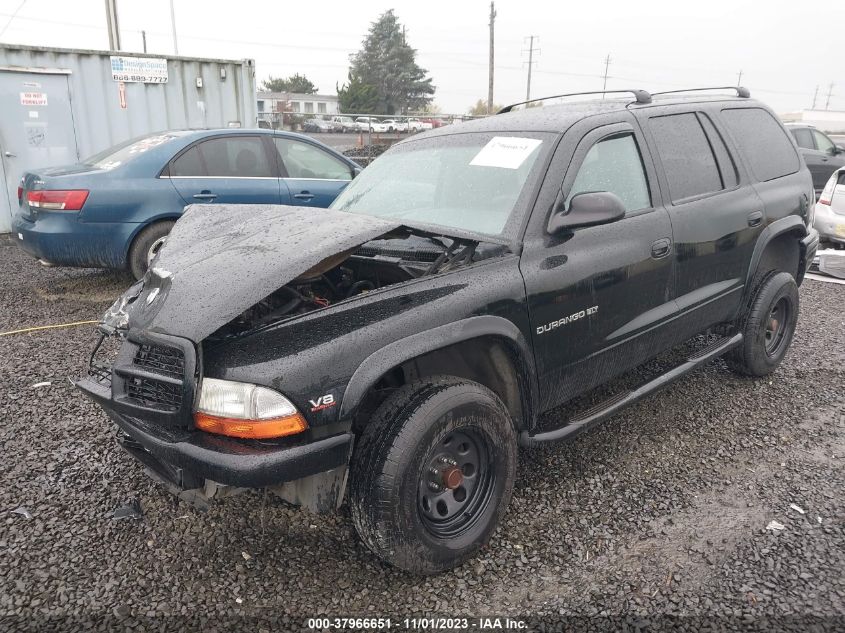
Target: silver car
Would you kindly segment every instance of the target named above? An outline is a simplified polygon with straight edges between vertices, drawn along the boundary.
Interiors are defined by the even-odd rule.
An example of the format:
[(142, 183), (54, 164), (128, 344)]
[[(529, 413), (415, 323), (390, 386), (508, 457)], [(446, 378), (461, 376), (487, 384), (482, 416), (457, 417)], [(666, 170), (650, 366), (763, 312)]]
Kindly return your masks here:
[(838, 248), (845, 248), (845, 167), (841, 167), (831, 175), (821, 193), (815, 206), (815, 213), (814, 226), (818, 230), (821, 241), (830, 243)]

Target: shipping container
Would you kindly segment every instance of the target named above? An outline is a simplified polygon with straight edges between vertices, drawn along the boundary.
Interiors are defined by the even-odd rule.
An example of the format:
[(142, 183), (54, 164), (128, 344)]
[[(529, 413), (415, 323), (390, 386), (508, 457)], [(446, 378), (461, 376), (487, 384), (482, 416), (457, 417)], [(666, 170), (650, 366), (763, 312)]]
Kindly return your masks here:
[(161, 56), (115, 51), (78, 50), (2, 44), (0, 48), (0, 164), (5, 185), (0, 192), (0, 234), (10, 230), (12, 214), (18, 205), (17, 187), (21, 174), (26, 170), (73, 163), (131, 138), (169, 129), (233, 127), (255, 127), (257, 123), (254, 61)]

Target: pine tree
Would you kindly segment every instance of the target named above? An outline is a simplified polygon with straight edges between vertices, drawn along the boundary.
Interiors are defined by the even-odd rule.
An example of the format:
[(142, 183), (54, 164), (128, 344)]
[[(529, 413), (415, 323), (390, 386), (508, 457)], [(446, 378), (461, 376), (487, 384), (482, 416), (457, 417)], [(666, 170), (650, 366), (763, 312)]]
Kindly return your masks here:
[(400, 114), (421, 109), (432, 101), (435, 90), (431, 78), (426, 77), (427, 71), (416, 63), (416, 50), (407, 44), (404, 31), (392, 9), (382, 14), (377, 21), (372, 24), (359, 52), (351, 56), (351, 76), (365, 85), (375, 87), (377, 102), (374, 112), (381, 114)]
[(350, 71), (348, 78), (348, 82), (337, 88), (340, 112), (359, 114), (370, 114), (377, 113), (377, 109), (379, 100), (375, 86), (364, 83), (362, 79)]

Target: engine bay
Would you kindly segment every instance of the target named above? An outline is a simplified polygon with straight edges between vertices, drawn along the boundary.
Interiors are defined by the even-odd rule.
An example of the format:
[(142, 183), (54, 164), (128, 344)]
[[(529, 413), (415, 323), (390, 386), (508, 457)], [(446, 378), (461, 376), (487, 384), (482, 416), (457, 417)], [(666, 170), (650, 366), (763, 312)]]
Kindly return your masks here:
[(401, 235), (390, 235), (368, 242), (360, 247), (328, 258), (252, 306), (208, 337), (210, 342), (236, 337), (289, 318), (324, 308), (345, 300), (388, 286), (435, 274), (442, 273), (503, 253), (508, 247), (473, 240), (438, 237), (406, 233)]

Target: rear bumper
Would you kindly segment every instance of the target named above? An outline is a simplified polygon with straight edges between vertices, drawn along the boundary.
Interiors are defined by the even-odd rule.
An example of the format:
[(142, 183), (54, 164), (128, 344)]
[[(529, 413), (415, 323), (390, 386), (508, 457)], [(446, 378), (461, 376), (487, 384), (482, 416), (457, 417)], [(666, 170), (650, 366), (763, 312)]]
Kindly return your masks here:
[(800, 255), (799, 268), (797, 282), (800, 285), (803, 280), (806, 273), (812, 264), (814, 258), (818, 249), (820, 239), (818, 231), (814, 228), (810, 228), (807, 235), (800, 241)]
[(80, 222), (76, 212), (42, 212), (34, 220), (26, 219), (19, 213), (15, 215), (12, 225), (13, 237), (20, 248), (33, 257), (58, 265), (121, 268), (126, 266), (126, 256), (128, 245), (139, 225), (135, 223), (90, 223)]

